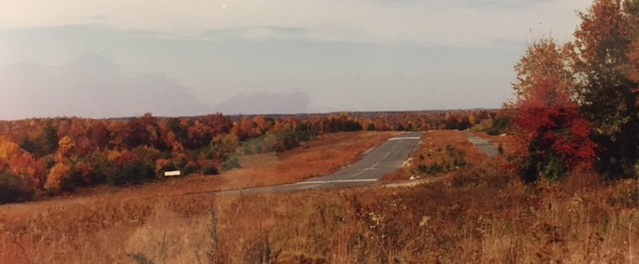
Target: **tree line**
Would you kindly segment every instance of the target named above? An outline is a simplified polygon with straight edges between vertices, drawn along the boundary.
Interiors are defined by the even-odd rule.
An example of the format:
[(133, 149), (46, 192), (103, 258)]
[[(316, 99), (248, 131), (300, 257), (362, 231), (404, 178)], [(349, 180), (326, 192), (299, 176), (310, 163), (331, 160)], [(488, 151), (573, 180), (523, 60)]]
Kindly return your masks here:
[(169, 118), (155, 117), (150, 113), (137, 117), (109, 120), (71, 117), (39, 118), (11, 121), (0, 121), (0, 203), (25, 201), (41, 195), (55, 195), (73, 190), (78, 187), (106, 184), (114, 186), (137, 184), (158, 179), (168, 170), (181, 170), (183, 174), (198, 173), (210, 175), (239, 167), (237, 155), (284, 151), (297, 147), (301, 142), (310, 140), (319, 135), (338, 132), (366, 130), (373, 131), (447, 129), (465, 129), (473, 127), (493, 133), (501, 133), (507, 117), (494, 110), (477, 110), (473, 111), (448, 111), (377, 113), (341, 113), (277, 116), (226, 116), (219, 113), (197, 117)]

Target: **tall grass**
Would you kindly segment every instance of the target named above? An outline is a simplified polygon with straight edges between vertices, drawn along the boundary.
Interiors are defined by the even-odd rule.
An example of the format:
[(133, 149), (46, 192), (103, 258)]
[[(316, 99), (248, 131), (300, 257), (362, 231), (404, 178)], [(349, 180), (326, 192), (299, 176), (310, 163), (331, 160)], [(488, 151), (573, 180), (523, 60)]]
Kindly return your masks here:
[[(639, 180), (602, 182), (597, 174), (579, 173), (560, 183), (544, 181), (534, 185), (522, 184), (516, 177), (500, 169), (505, 161), (500, 158), (488, 159), (466, 152), (470, 163), (440, 180), (414, 187), (392, 188), (385, 187), (284, 193), (234, 194), (214, 194), (200, 193), (190, 185), (197, 182), (162, 187), (152, 186), (147, 190), (91, 197), (2, 206), (0, 212), (0, 263), (253, 263), (257, 264), (332, 263), (639, 263)], [(365, 145), (384, 138), (370, 137), (366, 144), (348, 142), (354, 134), (346, 134), (335, 144), (303, 147), (292, 152), (269, 156), (269, 160), (254, 168), (239, 169), (226, 175), (240, 176), (244, 173), (287, 172), (305, 169), (304, 173), (320, 173), (321, 166), (340, 166), (331, 156), (343, 149), (352, 149), (351, 158), (365, 150)], [(434, 145), (427, 144), (414, 155), (431, 153), (426, 151), (444, 142), (444, 134), (428, 134)], [(460, 140), (452, 143), (455, 148), (464, 149), (466, 143)], [(269, 179), (270, 174), (258, 174), (271, 183), (280, 179)], [(292, 174), (290, 181), (302, 174)], [(309, 159), (318, 163), (309, 165)]]
[(0, 263), (275, 263), (579, 263), (637, 263), (639, 243), (637, 201), (633, 195), (637, 190), (637, 181), (601, 182), (593, 175), (577, 175), (562, 183), (543, 182), (533, 186), (521, 184), (515, 177), (504, 174), (488, 163), (469, 166), (447, 180), (410, 188), (369, 188), (334, 191), (309, 191), (279, 194), (198, 195), (121, 200), (80, 200), (64, 207), (52, 206), (39, 213), (26, 212), (2, 217), (0, 242)]

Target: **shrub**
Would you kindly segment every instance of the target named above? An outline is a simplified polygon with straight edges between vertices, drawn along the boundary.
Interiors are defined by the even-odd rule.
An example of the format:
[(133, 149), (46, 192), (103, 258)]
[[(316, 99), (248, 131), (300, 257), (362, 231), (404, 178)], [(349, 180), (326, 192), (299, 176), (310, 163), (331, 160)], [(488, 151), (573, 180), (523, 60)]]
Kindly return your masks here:
[(294, 130), (288, 128), (281, 131), (277, 134), (277, 139), (275, 149), (275, 151), (280, 152), (281, 152), (292, 149), (298, 146), (299, 146), (299, 141)]
[(295, 133), (295, 137), (300, 141), (308, 141), (312, 140), (315, 135), (315, 133), (311, 131), (303, 131), (297, 130)]
[(444, 172), (445, 170), (445, 165), (444, 163), (440, 164), (438, 163), (434, 163), (427, 167), (425, 172), (430, 175), (432, 175)]
[(29, 181), (22, 178), (16, 175), (6, 172), (2, 172), (4, 173), (0, 173), (0, 204), (11, 203), (15, 203), (28, 201), (33, 199), (34, 191)]
[(455, 159), (453, 162), (453, 166), (461, 168), (461, 167), (465, 167), (467, 164), (467, 162), (465, 160), (461, 159)]
[(71, 167), (69, 171), (66, 176), (66, 180), (64, 181), (63, 182), (61, 186), (61, 190), (67, 191), (71, 191), (76, 187), (85, 185), (84, 176), (83, 178), (85, 172), (90, 173), (85, 167), (84, 163), (80, 163)]
[(490, 128), (486, 129), (486, 133), (490, 135), (500, 135), (507, 132), (510, 127), (512, 122), (510, 118), (506, 117), (500, 117), (495, 120)]
[(196, 172), (199, 171), (200, 167), (194, 162), (188, 162), (186, 166), (182, 169), (182, 175), (184, 175), (185, 176)]
[(203, 170), (203, 174), (206, 175), (218, 175), (219, 173), (219, 172), (216, 166), (212, 165), (208, 166), (206, 166)]
[(168, 159), (159, 159), (155, 161), (155, 165), (156, 163), (155, 170), (156, 177), (161, 178), (166, 171), (173, 171), (178, 169), (172, 161)]
[(485, 130), (488, 135), (494, 136), (503, 134), (507, 132), (510, 128), (512, 124), (512, 122), (509, 117), (503, 116), (498, 118), (493, 122), (492, 126)]
[(241, 165), (237, 156), (233, 156), (224, 162), (223, 167), (224, 171), (229, 171), (237, 168), (241, 168)]
[(417, 169), (419, 173), (426, 173), (428, 169), (428, 168), (425, 164), (422, 164), (418, 165)]
[(576, 104), (567, 92), (558, 88), (555, 79), (547, 79), (535, 86), (533, 95), (525, 100), (519, 101), (515, 108), (514, 124), (519, 128), (517, 136), (520, 144), (520, 151), (516, 154), (519, 158), (519, 174), (525, 182), (533, 182), (538, 180), (540, 175), (553, 180), (564, 178), (570, 171), (577, 169), (590, 169), (594, 164), (596, 144), (590, 140), (590, 124), (582, 117)]
[(110, 174), (107, 174), (107, 183), (112, 186), (119, 186), (129, 184), (138, 184), (150, 180), (154, 178), (154, 171), (153, 166), (144, 162), (137, 160), (131, 160), (120, 166), (115, 166)]

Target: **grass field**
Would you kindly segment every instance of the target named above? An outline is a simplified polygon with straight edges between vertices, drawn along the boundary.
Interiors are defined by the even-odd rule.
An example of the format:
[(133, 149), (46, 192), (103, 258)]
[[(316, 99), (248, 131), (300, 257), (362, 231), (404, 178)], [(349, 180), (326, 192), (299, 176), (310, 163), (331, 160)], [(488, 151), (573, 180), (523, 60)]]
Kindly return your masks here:
[[(637, 181), (599, 182), (596, 175), (584, 174), (576, 175), (561, 183), (543, 182), (537, 185), (525, 185), (500, 169), (498, 160), (485, 158), (474, 160), (469, 153), (469, 164), (462, 169), (449, 172), (443, 180), (415, 187), (397, 188), (379, 187), (269, 194), (228, 194), (152, 195), (152, 190), (166, 190), (153, 186), (110, 194), (0, 207), (0, 263), (268, 263), (267, 258), (273, 263), (611, 263), (639, 263), (639, 187)], [(296, 155), (252, 157), (253, 161), (245, 160), (248, 170), (273, 166)], [(440, 143), (455, 145), (455, 132), (431, 132), (431, 140), (437, 137)], [(298, 150), (322, 149), (320, 145)], [(425, 144), (421, 152), (431, 145)]]
[[(461, 131), (451, 130), (435, 130), (425, 132), (420, 141), (419, 148), (413, 152), (405, 166), (393, 173), (385, 176), (384, 180), (394, 181), (395, 180), (407, 180), (411, 178), (428, 178), (444, 176), (457, 169), (453, 164), (456, 159), (471, 164), (478, 164), (487, 159), (489, 157), (474, 146)], [(443, 168), (439, 171), (432, 170), (431, 173), (419, 170), (420, 165), (426, 168), (431, 168), (434, 164), (450, 164), (453, 166), (448, 169)]]

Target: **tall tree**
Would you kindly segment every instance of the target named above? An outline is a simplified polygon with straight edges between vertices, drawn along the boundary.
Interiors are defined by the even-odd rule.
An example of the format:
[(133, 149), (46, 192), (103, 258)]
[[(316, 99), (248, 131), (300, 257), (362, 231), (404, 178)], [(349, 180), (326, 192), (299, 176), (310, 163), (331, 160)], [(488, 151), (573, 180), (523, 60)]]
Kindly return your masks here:
[(517, 80), (513, 84), (517, 99), (522, 100), (534, 95), (534, 88), (543, 80), (550, 78), (557, 80), (557, 88), (565, 90), (570, 94), (573, 94), (574, 80), (572, 66), (573, 63), (572, 58), (574, 53), (572, 44), (560, 45), (552, 38), (543, 38), (532, 43), (528, 48), (525, 54), (515, 66), (515, 70), (517, 74)]
[(601, 161), (601, 168), (607, 175), (629, 175), (634, 174), (634, 166), (639, 156), (639, 115), (639, 110), (637, 106), (637, 95), (633, 90), (638, 86), (636, 82), (628, 78), (629, 53), (636, 26), (637, 1), (600, 0), (596, 0), (588, 11), (579, 14), (582, 20), (581, 25), (574, 34), (575, 38), (574, 45), (578, 56), (575, 62), (575, 68), (577, 75), (579, 103), (584, 117), (593, 124), (594, 139), (600, 146), (598, 155)]

